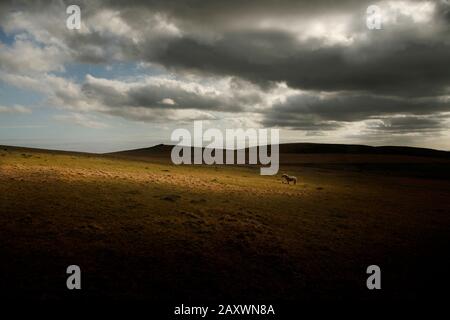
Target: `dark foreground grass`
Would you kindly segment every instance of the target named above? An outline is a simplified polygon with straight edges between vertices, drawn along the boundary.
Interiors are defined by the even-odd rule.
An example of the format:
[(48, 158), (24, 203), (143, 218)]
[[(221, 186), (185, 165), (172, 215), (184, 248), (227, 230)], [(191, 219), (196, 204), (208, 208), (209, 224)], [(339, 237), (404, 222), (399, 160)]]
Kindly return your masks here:
[[(57, 154), (6, 149), (0, 152), (0, 272), (1, 296), (11, 298), (61, 299), (71, 294), (65, 287), (67, 265), (78, 264), (82, 270), (81, 298), (114, 298), (166, 300), (262, 299), (292, 300), (303, 299), (405, 299), (443, 297), (441, 289), (448, 281), (445, 277), (450, 265), (447, 260), (450, 245), (450, 182), (446, 179), (421, 178), (414, 174), (393, 177), (332, 167), (320, 168), (292, 164), (282, 170), (298, 176), (299, 184), (289, 186), (281, 183), (279, 177), (261, 177), (257, 168), (182, 166), (76, 154)], [(382, 272), (382, 290), (377, 293), (366, 289), (366, 267), (372, 264), (380, 265)]]

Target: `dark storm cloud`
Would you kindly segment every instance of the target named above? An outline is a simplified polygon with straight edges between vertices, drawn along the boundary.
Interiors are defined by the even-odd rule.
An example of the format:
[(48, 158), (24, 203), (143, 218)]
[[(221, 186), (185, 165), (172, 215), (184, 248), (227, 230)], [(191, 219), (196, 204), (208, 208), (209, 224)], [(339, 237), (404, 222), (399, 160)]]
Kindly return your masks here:
[[(450, 111), (450, 103), (440, 98), (421, 98), (386, 97), (363, 95), (358, 95), (346, 93), (339, 93), (328, 96), (324, 96), (319, 93), (305, 93), (288, 97), (285, 102), (276, 104), (265, 115), (265, 119), (263, 123), (268, 126), (273, 126), (286, 127), (294, 129), (309, 130), (313, 128), (325, 130), (333, 129), (339, 126), (339, 122), (345, 123), (387, 117), (392, 117), (399, 114), (406, 114), (411, 116), (392, 120), (398, 124), (402, 121), (417, 119), (417, 122), (410, 121), (409, 129), (414, 129), (413, 124), (420, 125), (420, 129), (424, 129), (428, 124), (430, 129), (435, 129), (435, 125), (444, 125), (443, 120), (423, 120), (413, 116), (425, 116), (431, 114), (440, 114)], [(385, 129), (383, 126), (378, 128)]]
[[(182, 37), (160, 39), (164, 44), (159, 44), (157, 50), (152, 46), (141, 45), (138, 58), (162, 64), (169, 68), (181, 68), (208, 73), (238, 76), (257, 83), (274, 82), (285, 82), (293, 88), (333, 91), (342, 90), (361, 90), (375, 93), (424, 96), (439, 94), (445, 91), (450, 81), (450, 68), (446, 68), (450, 54), (450, 27), (448, 20), (450, 5), (444, 1), (437, 1), (434, 19), (428, 24), (417, 25), (412, 22), (410, 17), (399, 15), (398, 20), (405, 23), (398, 25), (388, 25), (384, 30), (368, 31), (365, 25), (365, 9), (373, 2), (353, 1), (344, 1), (337, 3), (333, 1), (227, 1), (132, 1), (126, 8), (143, 7), (165, 13), (170, 21), (179, 26), (183, 33)], [(257, 22), (267, 17), (279, 17), (297, 15), (299, 20), (310, 15), (327, 16), (336, 13), (350, 13), (352, 17), (351, 25), (354, 34), (364, 32), (364, 37), (355, 37), (353, 45), (337, 44), (326, 46), (318, 38), (299, 41), (296, 37), (297, 30), (280, 30), (275, 27), (260, 29), (239, 20), (244, 17), (250, 21)], [(122, 16), (128, 21), (140, 15), (129, 9)], [(205, 39), (201, 33), (216, 32), (215, 37)], [(117, 8), (125, 8), (120, 2), (112, 1), (111, 5)], [(242, 28), (230, 30), (229, 26), (242, 24)]]
[[(449, 111), (449, 101), (445, 96), (450, 94), (450, 4), (444, 0), (433, 1), (436, 10), (428, 12), (423, 1), (401, 2), (408, 7), (418, 3), (422, 6), (414, 9), (390, 8), (388, 2), (379, 3), (382, 8), (395, 11), (395, 19), (386, 21), (382, 30), (368, 30), (366, 26), (366, 8), (374, 1), (288, 1), (254, 0), (250, 1), (230, 0), (181, 0), (111, 1), (80, 1), (83, 19), (90, 26), (86, 32), (69, 32), (39, 17), (35, 19), (35, 23), (61, 42), (75, 61), (94, 63), (113, 63), (117, 61), (145, 62), (162, 65), (172, 72), (202, 76), (230, 76), (257, 84), (262, 92), (284, 82), (289, 88), (309, 92), (302, 95), (294, 95), (261, 111), (264, 125), (313, 131), (337, 129), (351, 122), (389, 117), (392, 121), (389, 128), (399, 128), (398, 132), (441, 128), (448, 129), (445, 121), (435, 120), (443, 113)], [(92, 92), (106, 105), (118, 108), (123, 105), (134, 107), (158, 108), (164, 99), (173, 99), (176, 104), (166, 104), (165, 108), (216, 110), (239, 112), (257, 104), (263, 104), (260, 95), (227, 94), (219, 97), (161, 86), (137, 86), (122, 92), (113, 86), (88, 83), (83, 87), (86, 92)], [(2, 21), (9, 9), (20, 10), (28, 7), (42, 15), (62, 2), (51, 3), (22, 1), (0, 7)], [(113, 12), (126, 27), (123, 32), (114, 17), (95, 16), (102, 11)], [(395, 115), (407, 115), (411, 118), (400, 118)], [(378, 130), (388, 130), (381, 125)]]
[(395, 118), (385, 119), (381, 120), (378, 124), (372, 126), (371, 129), (375, 129), (378, 131), (383, 131), (391, 133), (398, 133), (400, 134), (405, 133), (416, 132), (414, 133), (425, 131), (423, 132), (440, 131), (443, 125), (443, 119), (437, 118), (431, 118), (409, 117), (397, 117)]
[(437, 12), (436, 14), (438, 18), (442, 18), (445, 22), (450, 24), (450, 1), (448, 0), (444, 0), (442, 1), (438, 1), (437, 4)]
[[(449, 4), (444, 1), (437, 1), (434, 19), (429, 24), (414, 24), (409, 17), (399, 16), (400, 25), (387, 25), (384, 30), (373, 31), (367, 30), (365, 24), (365, 9), (373, 2), (353, 1), (260, 1), (185, 1), (100, 1), (81, 2), (85, 19), (92, 18), (100, 10), (116, 10), (125, 23), (140, 34), (137, 42), (131, 41), (130, 34), (121, 35), (95, 30), (88, 33), (63, 33), (64, 41), (72, 51), (75, 59), (84, 62), (96, 63), (123, 60), (157, 62), (173, 70), (180, 69), (209, 74), (240, 77), (264, 85), (276, 82), (286, 82), (291, 88), (328, 91), (353, 90), (383, 94), (429, 96), (444, 93), (450, 82), (450, 68), (446, 68), (450, 54), (450, 25), (448, 21)], [(258, 23), (268, 18), (278, 19), (282, 22), (284, 16), (295, 16), (300, 23), (303, 18), (317, 16), (320, 22), (334, 14), (346, 14), (350, 16), (348, 35), (353, 38), (351, 44), (335, 43), (327, 46), (320, 38), (298, 39), (299, 30), (278, 28), (276, 23), (266, 28), (258, 28)], [(179, 29), (179, 35), (161, 33), (160, 26), (150, 19), (150, 15), (156, 15)], [(332, 33), (334, 26), (329, 24), (327, 32)]]
[(212, 44), (199, 42), (193, 39), (185, 38), (169, 42), (168, 47), (154, 58), (170, 68), (179, 67), (228, 75), (240, 76), (256, 83), (273, 82), (286, 82), (290, 87), (302, 89), (331, 91), (348, 90), (366, 91), (375, 93), (420, 96), (426, 96), (444, 93), (450, 81), (450, 68), (446, 68), (450, 54), (450, 44), (440, 44), (422, 40), (421, 42), (406, 41), (384, 48), (372, 44), (357, 48), (338, 47), (307, 49), (315, 43), (305, 43), (299, 47), (295, 42), (293, 36), (280, 32), (261, 31), (224, 35), (222, 39)]
[(284, 115), (280, 115), (280, 117), (274, 118), (266, 117), (263, 122), (263, 125), (267, 127), (282, 127), (294, 130), (300, 130), (310, 132), (317, 132), (335, 130), (340, 128), (344, 126), (344, 124), (339, 122), (331, 121), (330, 122), (324, 121), (312, 116), (305, 116), (297, 114), (286, 114)]
[(380, 116), (390, 114), (402, 114), (406, 113), (418, 115), (441, 112), (450, 111), (450, 103), (442, 100), (431, 98), (425, 98), (421, 99), (413, 98), (406, 98), (386, 97), (363, 95), (357, 95), (345, 93), (340, 93), (322, 98), (319, 93), (309, 93), (291, 96), (283, 103), (276, 104), (270, 111), (274, 116), (278, 113), (296, 113), (313, 115), (324, 120), (353, 121), (359, 121), (379, 115)]
[(217, 0), (131, 0), (125, 2), (120, 0), (107, 0), (102, 2), (105, 6), (109, 6), (118, 9), (150, 9), (155, 11), (166, 12), (174, 16), (188, 20), (197, 19), (196, 23), (201, 23), (205, 20), (209, 25), (211, 20), (217, 21), (219, 16), (226, 18), (224, 23), (229, 23), (230, 17), (245, 15), (255, 15), (255, 16), (279, 14), (284, 15), (292, 13), (317, 14), (322, 13), (324, 9), (333, 12), (337, 12), (344, 11), (361, 7), (367, 7), (365, 1), (357, 0), (344, 0), (340, 1), (326, 0), (317, 0), (313, 1), (305, 0), (231, 0), (227, 1)]

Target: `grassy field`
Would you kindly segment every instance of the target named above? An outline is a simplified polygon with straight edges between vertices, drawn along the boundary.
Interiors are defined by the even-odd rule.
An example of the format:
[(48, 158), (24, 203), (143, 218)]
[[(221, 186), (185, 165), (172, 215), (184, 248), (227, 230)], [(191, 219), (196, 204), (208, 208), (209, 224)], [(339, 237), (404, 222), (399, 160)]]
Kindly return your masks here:
[[(446, 260), (450, 247), (450, 180), (417, 176), (417, 172), (394, 175), (344, 167), (310, 165), (324, 160), (320, 155), (311, 156), (303, 165), (296, 162), (281, 167), (280, 173), (295, 174), (299, 180), (297, 185), (282, 184), (279, 176), (259, 176), (259, 168), (222, 166), (175, 166), (168, 163), (83, 154), (50, 152), (2, 147), (0, 153), (0, 280), (3, 297), (26, 297), (38, 299), (63, 298), (75, 294), (82, 298), (106, 298), (212, 300), (223, 298), (248, 299), (410, 299), (437, 295), (450, 265)], [(82, 291), (76, 293), (66, 290), (66, 266), (78, 264), (82, 270)], [(382, 272), (382, 291), (369, 291), (366, 287), (366, 267), (372, 264), (380, 265)], [(385, 162), (403, 163), (397, 157), (379, 156)], [(450, 163), (439, 159), (439, 165), (447, 171)], [(352, 157), (362, 163), (368, 156), (356, 156)]]

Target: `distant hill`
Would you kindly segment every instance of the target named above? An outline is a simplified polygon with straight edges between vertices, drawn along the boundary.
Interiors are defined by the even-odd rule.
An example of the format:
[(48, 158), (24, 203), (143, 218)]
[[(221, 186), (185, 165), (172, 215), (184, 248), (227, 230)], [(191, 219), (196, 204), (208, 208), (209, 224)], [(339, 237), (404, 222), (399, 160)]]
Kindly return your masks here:
[(173, 147), (173, 145), (172, 145), (159, 144), (154, 146), (145, 148), (134, 149), (115, 152), (109, 153), (107, 154), (120, 155), (143, 155), (141, 156), (152, 154), (150, 155), (163, 154), (170, 154), (171, 151)]
[[(437, 150), (433, 149), (401, 146), (372, 146), (362, 145), (340, 144), (306, 143), (286, 143), (279, 145), (279, 150), (281, 154), (288, 154), (292, 155), (297, 154), (337, 154), (384, 155), (391, 155), (441, 158), (450, 159), (450, 151)], [(145, 157), (149, 156), (164, 157), (170, 155), (172, 149), (174, 145), (159, 144), (151, 147), (127, 150), (102, 154), (104, 155)], [(66, 154), (93, 155), (92, 153), (42, 149), (12, 146), (0, 146), (0, 150), (20, 150), (27, 151)]]
[[(406, 176), (422, 178), (445, 179), (450, 179), (450, 152), (423, 148), (388, 146), (375, 147), (363, 145), (300, 143), (280, 144), (280, 165), (284, 171), (313, 168), (317, 170), (329, 170), (354, 171), (368, 173), (376, 173), (386, 175)], [(20, 152), (25, 156), (29, 153), (42, 153), (68, 155), (76, 157), (99, 157), (154, 162), (166, 164), (171, 162), (171, 150), (175, 146), (160, 144), (152, 147), (99, 154), (63, 151), (7, 146), (0, 146), (0, 156), (6, 156), (9, 152)], [(192, 147), (191, 152), (192, 160), (194, 152)], [(248, 163), (248, 153), (246, 155), (246, 163)], [(0, 158), (0, 165), (3, 160)], [(246, 153), (250, 150), (245, 149)]]
[(420, 156), (443, 157), (450, 157), (450, 152), (446, 151), (423, 148), (398, 146), (378, 146), (378, 147), (363, 145), (337, 144), (327, 144), (305, 143), (291, 143), (287, 144), (280, 144), (280, 153), (329, 153), (352, 154), (382, 154), (397, 155)]
[[(284, 169), (293, 168), (314, 168), (322, 170), (334, 170), (353, 171), (369, 173), (376, 173), (386, 175), (405, 176), (423, 178), (450, 179), (450, 152), (423, 148), (392, 146), (384, 146), (376, 147), (364, 145), (329, 144), (303, 143), (279, 144), (280, 155), (279, 160)], [(173, 145), (160, 144), (153, 147), (111, 153), (107, 155), (121, 158), (165, 163), (170, 162), (170, 156)], [(246, 149), (246, 159), (248, 160), (249, 149)], [(193, 147), (191, 153), (191, 160), (193, 163)]]
[[(335, 144), (309, 143), (288, 143), (279, 145), (279, 150), (281, 154), (362, 154), (367, 155), (371, 154), (378, 155), (397, 155), (421, 157), (433, 157), (450, 159), (450, 152), (446, 151), (423, 148), (396, 146), (378, 146), (378, 147), (363, 145)], [(151, 156), (163, 156), (170, 155), (173, 145), (158, 144), (152, 147), (129, 150), (111, 153), (108, 154), (117, 155), (142, 157)]]

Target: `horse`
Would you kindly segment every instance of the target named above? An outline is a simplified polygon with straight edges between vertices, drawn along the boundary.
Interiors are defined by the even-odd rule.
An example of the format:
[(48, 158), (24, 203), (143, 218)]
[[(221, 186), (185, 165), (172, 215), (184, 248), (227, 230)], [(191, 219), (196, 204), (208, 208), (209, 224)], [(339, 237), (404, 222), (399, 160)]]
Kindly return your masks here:
[(297, 182), (297, 178), (294, 176), (290, 176), (286, 174), (283, 174), (282, 177), (282, 183), (286, 183), (290, 184), (290, 183), (292, 180), (295, 185)]

